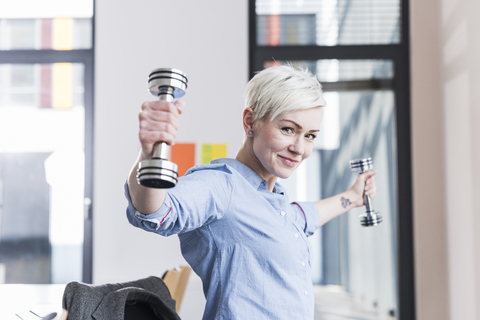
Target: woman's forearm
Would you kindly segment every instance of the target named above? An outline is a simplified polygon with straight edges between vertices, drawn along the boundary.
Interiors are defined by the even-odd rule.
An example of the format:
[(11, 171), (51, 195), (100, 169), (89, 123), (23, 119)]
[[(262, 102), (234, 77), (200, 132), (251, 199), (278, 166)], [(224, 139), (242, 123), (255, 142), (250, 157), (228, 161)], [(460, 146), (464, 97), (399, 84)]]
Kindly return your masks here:
[(376, 171), (370, 171), (365, 173), (358, 175), (350, 189), (342, 193), (326, 199), (315, 202), (316, 205), (319, 211), (320, 219), (319, 227), (336, 217), (337, 217), (353, 208), (365, 205), (364, 195), (367, 195), (373, 199), (376, 195), (376, 186), (375, 177)]
[(138, 184), (136, 176), (139, 163), (144, 160), (142, 156), (142, 152), (140, 152), (136, 162), (133, 167), (129, 175), (128, 184), (129, 191), (132, 203), (136, 210), (141, 213), (146, 215), (154, 212), (158, 210), (162, 205), (164, 201), (166, 193), (165, 189), (151, 188), (145, 187), (139, 184)]
[(356, 207), (357, 197), (354, 192), (349, 190), (347, 191), (329, 198), (324, 199), (316, 202), (315, 203), (319, 211), (320, 216), (320, 220), (319, 227), (323, 225), (334, 218), (337, 217), (351, 209)]
[(172, 103), (165, 100), (143, 102), (139, 117), (139, 137), (141, 149), (137, 160), (129, 174), (128, 183), (130, 197), (136, 210), (144, 214), (150, 214), (158, 210), (163, 204), (166, 194), (165, 189), (149, 188), (138, 184), (136, 179), (139, 163), (144, 160), (150, 160), (157, 142), (162, 141), (171, 146), (174, 142), (179, 125), (178, 118), (186, 104), (180, 99)]

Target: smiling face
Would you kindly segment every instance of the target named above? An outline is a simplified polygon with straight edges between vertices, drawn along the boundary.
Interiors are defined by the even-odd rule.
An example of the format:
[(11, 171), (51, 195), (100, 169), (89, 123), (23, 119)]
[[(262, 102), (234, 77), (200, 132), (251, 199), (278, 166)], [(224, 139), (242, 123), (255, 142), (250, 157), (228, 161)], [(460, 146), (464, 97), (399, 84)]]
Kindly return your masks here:
[(257, 161), (254, 161), (254, 170), (262, 176), (265, 180), (270, 182), (278, 177), (283, 179), (288, 178), (304, 159), (308, 158), (312, 152), (315, 138), (318, 134), (323, 112), (320, 107), (310, 109), (291, 111), (277, 116), (273, 121), (267, 120), (254, 128), (254, 136), (252, 137), (253, 151)]

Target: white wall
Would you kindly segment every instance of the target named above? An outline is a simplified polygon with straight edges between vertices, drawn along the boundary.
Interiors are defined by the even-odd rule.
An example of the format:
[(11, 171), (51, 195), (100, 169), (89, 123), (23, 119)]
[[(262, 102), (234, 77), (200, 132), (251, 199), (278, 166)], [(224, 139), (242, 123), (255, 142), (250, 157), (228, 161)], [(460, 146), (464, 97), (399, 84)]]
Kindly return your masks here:
[(475, 195), (480, 195), (480, 171), (476, 165), (480, 159), (480, 110), (477, 94), (480, 84), (480, 40), (478, 36), (480, 3), (474, 0), (411, 0), (412, 78), (412, 118), (413, 146), (416, 272), (417, 288), (417, 319), (452, 319), (472, 320), (480, 318), (480, 311), (476, 306), (480, 305), (480, 279), (479, 275), (480, 245), (479, 233), (480, 221), (479, 209), (475, 202)]
[[(136, 229), (128, 224), (125, 214), (126, 201), (123, 195), (123, 184), (136, 157), (138, 149), (137, 129), (138, 121), (137, 117), (142, 101), (154, 99), (147, 91), (147, 77), (154, 68), (171, 67), (180, 69), (188, 75), (189, 85), (185, 98), (188, 106), (181, 118), (181, 126), (177, 141), (182, 142), (228, 143), (228, 156), (234, 157), (242, 141), (241, 115), (243, 108), (243, 90), (248, 78), (248, 22), (247, 1), (168, 1), (156, 0), (128, 1), (98, 0), (96, 4), (95, 35), (95, 103), (94, 211), (94, 265), (93, 274), (95, 283), (117, 282), (137, 279), (151, 275), (161, 276), (165, 270), (185, 262), (181, 256), (177, 237), (165, 238)], [(181, 314), (182, 319), (199, 319), (203, 310), (203, 296), (199, 279), (194, 275), (189, 283)]]

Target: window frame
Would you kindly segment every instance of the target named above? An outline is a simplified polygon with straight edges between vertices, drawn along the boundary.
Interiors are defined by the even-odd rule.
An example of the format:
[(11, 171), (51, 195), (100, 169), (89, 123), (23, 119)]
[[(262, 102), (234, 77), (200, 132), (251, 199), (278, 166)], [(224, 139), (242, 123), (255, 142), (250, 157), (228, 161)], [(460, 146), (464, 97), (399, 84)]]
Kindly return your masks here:
[(351, 60), (360, 59), (383, 59), (393, 61), (395, 73), (391, 85), (395, 95), (395, 104), (397, 156), (398, 205), (397, 230), (397, 256), (398, 313), (401, 319), (415, 320), (415, 296), (413, 214), (411, 135), (411, 112), (410, 71), (409, 4), (408, 0), (402, 0), (400, 5), (401, 15), (400, 21), (401, 27), (400, 43), (396, 44), (373, 45), (299, 46), (258, 46), (256, 37), (257, 33), (255, 0), (249, 0), (248, 7), (249, 25), (249, 62), (248, 69), (249, 80), (253, 77), (256, 71), (263, 69), (263, 61), (269, 60), (273, 57), (277, 60), (296, 60), (345, 59)]

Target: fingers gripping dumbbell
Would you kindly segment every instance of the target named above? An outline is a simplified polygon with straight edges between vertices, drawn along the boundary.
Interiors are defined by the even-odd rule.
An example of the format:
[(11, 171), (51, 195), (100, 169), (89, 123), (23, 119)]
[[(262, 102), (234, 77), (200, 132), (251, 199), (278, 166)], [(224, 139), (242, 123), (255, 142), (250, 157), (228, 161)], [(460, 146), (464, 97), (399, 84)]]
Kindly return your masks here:
[[(375, 226), (382, 222), (382, 218), (380, 213), (374, 211), (371, 198), (364, 193), (365, 202), (366, 206), (366, 213), (359, 216), (362, 226), (366, 227), (367, 226)], [(352, 172), (357, 172), (360, 174), (369, 171), (373, 169), (373, 163), (372, 158), (369, 157), (367, 158), (352, 160), (349, 162)]]
[[(145, 160), (140, 163), (137, 173), (137, 179), (138, 183), (144, 186), (154, 188), (171, 188), (176, 185), (178, 174), (178, 165), (169, 160), (170, 148), (166, 143), (162, 141), (155, 143), (153, 155), (151, 160)], [(149, 77), (148, 85), (150, 93), (162, 100), (170, 102), (184, 96), (187, 85), (187, 79), (185, 74), (181, 71), (177, 69), (163, 68), (153, 70)]]

